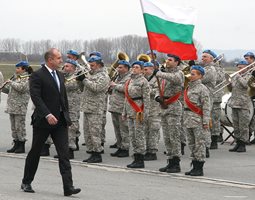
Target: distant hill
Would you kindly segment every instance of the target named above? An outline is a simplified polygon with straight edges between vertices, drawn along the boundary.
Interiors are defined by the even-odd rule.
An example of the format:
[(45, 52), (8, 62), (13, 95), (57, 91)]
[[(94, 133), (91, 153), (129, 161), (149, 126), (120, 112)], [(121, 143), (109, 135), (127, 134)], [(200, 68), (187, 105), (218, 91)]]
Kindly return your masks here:
[(218, 54), (222, 54), (223, 53), (226, 60), (227, 61), (231, 61), (235, 59), (243, 59), (243, 55), (248, 52), (250, 51), (254, 53), (255, 55), (255, 50), (246, 50), (242, 49), (230, 50), (212, 49), (214, 51)]

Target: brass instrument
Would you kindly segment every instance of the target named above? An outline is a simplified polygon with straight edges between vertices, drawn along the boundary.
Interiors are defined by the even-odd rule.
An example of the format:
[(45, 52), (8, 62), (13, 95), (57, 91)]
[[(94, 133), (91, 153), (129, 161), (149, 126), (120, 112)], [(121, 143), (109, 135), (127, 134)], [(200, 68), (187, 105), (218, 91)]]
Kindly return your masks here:
[(90, 66), (87, 60), (86, 61), (85, 52), (81, 52), (79, 55), (78, 60), (77, 58), (78, 67), (81, 69), (88, 68), (86, 69), (90, 70)]
[(69, 82), (75, 79), (80, 76), (85, 75), (89, 73), (90, 73), (91, 70), (78, 70), (80, 71), (76, 71), (78, 72), (74, 74), (68, 78), (65, 79), (66, 82)]
[(116, 80), (117, 74), (118, 76), (118, 71), (116, 69), (118, 66), (118, 62), (121, 60), (129, 61), (129, 58), (127, 54), (123, 52), (119, 52), (117, 55), (117, 59), (114, 62), (108, 69), (108, 74), (112, 82), (115, 78)]
[(137, 60), (140, 61), (147, 62), (151, 62), (151, 59), (149, 55), (145, 54), (140, 54), (137, 56)]
[(17, 79), (21, 79), (30, 77), (31, 75), (32, 74), (27, 74), (25, 75), (17, 75)]
[(251, 72), (255, 70), (255, 60), (254, 62), (239, 70), (235, 72), (230, 75), (226, 73), (225, 76), (225, 80), (219, 84), (215, 86), (215, 88), (219, 88), (212, 93), (215, 94), (223, 89), (231, 83), (233, 79), (236, 75), (241, 73), (241, 76), (244, 77), (247, 75), (253, 73)]
[(255, 77), (253, 76), (251, 76), (248, 81), (247, 86), (248, 84), (248, 92), (249, 96), (253, 97), (254, 95), (255, 97)]
[(213, 59), (214, 64), (215, 63), (218, 63), (222, 60), (224, 59), (224, 54), (221, 54), (219, 55)]

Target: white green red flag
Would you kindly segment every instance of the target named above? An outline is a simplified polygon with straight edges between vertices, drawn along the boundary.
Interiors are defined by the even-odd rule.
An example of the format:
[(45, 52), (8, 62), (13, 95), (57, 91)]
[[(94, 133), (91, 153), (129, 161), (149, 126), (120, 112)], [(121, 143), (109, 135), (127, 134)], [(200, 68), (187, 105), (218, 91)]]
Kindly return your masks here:
[(196, 11), (192, 8), (179, 8), (167, 5), (162, 3), (162, 0), (140, 0), (142, 8), (144, 19), (149, 41), (150, 47), (152, 50), (156, 50), (160, 52), (178, 55), (182, 60), (197, 60), (197, 52), (193, 42), (193, 33), (195, 25), (196, 15)]

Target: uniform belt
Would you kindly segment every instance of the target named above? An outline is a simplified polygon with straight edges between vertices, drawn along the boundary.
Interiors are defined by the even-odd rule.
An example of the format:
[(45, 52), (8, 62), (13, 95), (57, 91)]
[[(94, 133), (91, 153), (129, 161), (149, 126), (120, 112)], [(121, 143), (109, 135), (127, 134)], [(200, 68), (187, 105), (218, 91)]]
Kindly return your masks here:
[(144, 98), (142, 97), (135, 97), (130, 99), (134, 100), (142, 100)]
[(184, 111), (191, 111), (191, 109), (189, 108), (184, 108)]

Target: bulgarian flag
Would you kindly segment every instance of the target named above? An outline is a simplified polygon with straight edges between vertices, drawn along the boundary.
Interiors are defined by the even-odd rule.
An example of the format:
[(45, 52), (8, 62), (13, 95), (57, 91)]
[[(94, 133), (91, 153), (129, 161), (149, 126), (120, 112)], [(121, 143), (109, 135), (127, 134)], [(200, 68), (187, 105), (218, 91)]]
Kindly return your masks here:
[(151, 49), (159, 51), (159, 52), (173, 54), (179, 56), (183, 60), (197, 60), (197, 52), (193, 42), (193, 34), (194, 26), (196, 18), (196, 11), (191, 8), (179, 8), (163, 4), (162, 5), (162, 0), (152, 0), (154, 1), (146, 0), (140, 0), (142, 8), (145, 24)]

